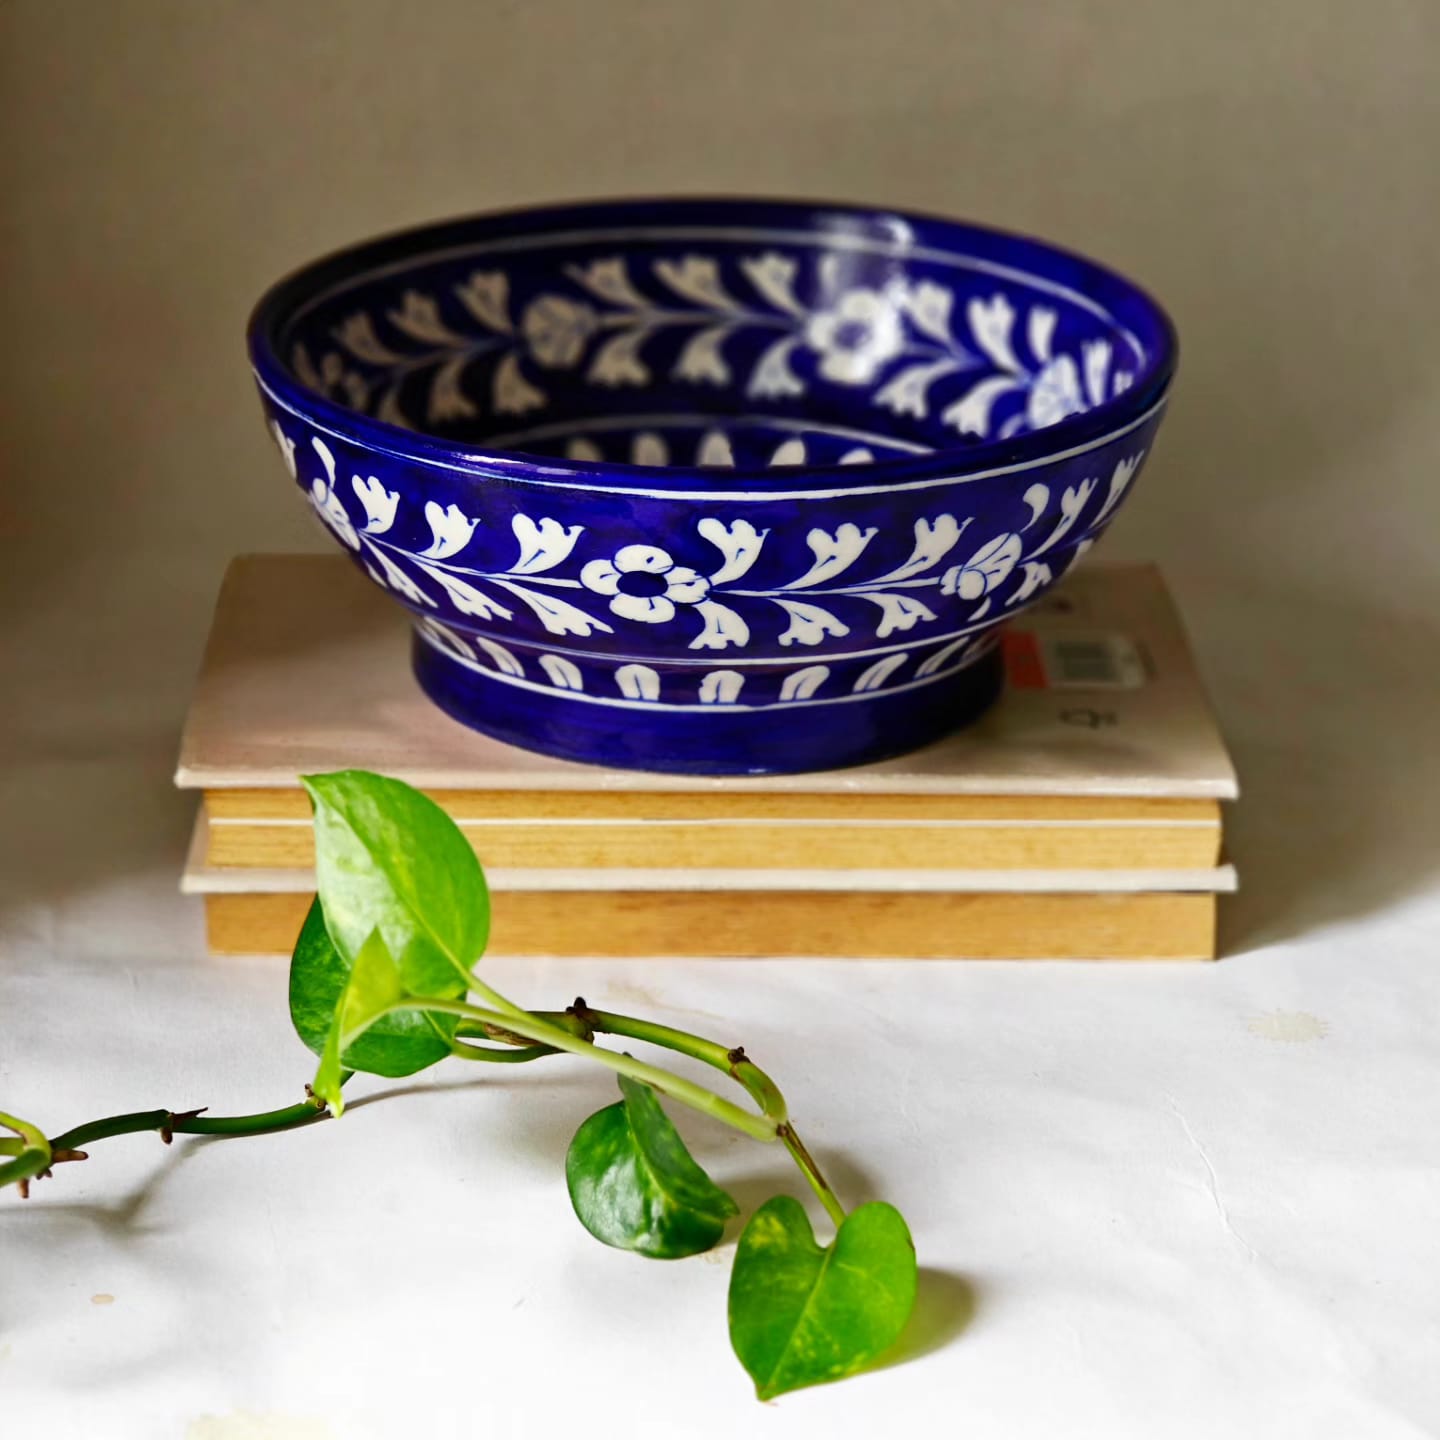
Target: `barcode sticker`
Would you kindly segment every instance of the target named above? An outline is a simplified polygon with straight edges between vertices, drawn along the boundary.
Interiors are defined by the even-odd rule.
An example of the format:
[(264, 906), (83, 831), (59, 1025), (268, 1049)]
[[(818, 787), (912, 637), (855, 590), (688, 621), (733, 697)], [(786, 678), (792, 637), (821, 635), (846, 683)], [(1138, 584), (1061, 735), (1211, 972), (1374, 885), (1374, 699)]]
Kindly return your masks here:
[(1143, 656), (1132, 639), (1116, 634), (1070, 634), (1012, 630), (1005, 633), (1003, 639), (1009, 684), (1019, 689), (1138, 689), (1147, 682), (1147, 670)]
[(1048, 688), (1067, 689), (1135, 689), (1144, 685), (1146, 678), (1145, 664), (1134, 643), (1126, 637), (1116, 635), (1096, 636), (1052, 635), (1038, 637)]

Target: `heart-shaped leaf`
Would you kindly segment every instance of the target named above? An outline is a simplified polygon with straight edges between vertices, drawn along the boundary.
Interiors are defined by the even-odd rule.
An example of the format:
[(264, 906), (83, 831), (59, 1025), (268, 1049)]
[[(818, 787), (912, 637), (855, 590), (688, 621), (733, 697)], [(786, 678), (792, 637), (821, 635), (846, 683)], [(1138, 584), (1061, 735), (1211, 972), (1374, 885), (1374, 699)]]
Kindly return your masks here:
[(378, 931), (410, 993), (433, 996), (453, 995), (457, 979), (463, 986), (486, 944), (489, 925), (488, 895), (478, 858), (453, 821), (435, 803), (404, 783), (355, 769), (301, 778), (314, 804), (317, 883), (329, 934), (341, 955), (352, 960), (373, 931)]
[(325, 1101), (337, 1117), (344, 1107), (341, 1089), (343, 1081), (342, 1054), (349, 1053), (371, 1027), (395, 1004), (408, 998), (395, 963), (377, 930), (362, 945), (352, 966), (323, 1047), (312, 1090), (316, 1098)]
[[(321, 903), (313, 901), (293, 951), (289, 979), (289, 999), (292, 1022), (303, 1043), (317, 1055), (322, 1055), (333, 1030), (335, 1018), (352, 977), (352, 966), (336, 949), (328, 933)], [(344, 1067), (394, 1078), (412, 1074), (448, 1057), (458, 1018), (407, 1010), (382, 1017), (362, 1033), (339, 1058)], [(457, 978), (439, 993), (446, 998), (460, 998), (465, 985)]]
[(914, 1245), (904, 1219), (894, 1207), (879, 1202), (862, 1205), (846, 1216), (830, 1248), (818, 1245), (804, 1208), (792, 1197), (778, 1195), (755, 1212), (740, 1237), (729, 1290), (729, 1328), (734, 1351), (754, 1381), (759, 1399), (852, 1375), (890, 1346), (900, 1335), (913, 1309), (918, 1282)]
[(622, 1076), (619, 1081), (624, 1100), (592, 1115), (582, 1124), (568, 1151), (566, 1163), (567, 1184), (576, 1214), (588, 1230), (604, 1243), (655, 1258), (679, 1258), (711, 1249), (720, 1239), (727, 1219), (739, 1212), (733, 1198), (713, 1182), (689, 1153), (650, 1086)]

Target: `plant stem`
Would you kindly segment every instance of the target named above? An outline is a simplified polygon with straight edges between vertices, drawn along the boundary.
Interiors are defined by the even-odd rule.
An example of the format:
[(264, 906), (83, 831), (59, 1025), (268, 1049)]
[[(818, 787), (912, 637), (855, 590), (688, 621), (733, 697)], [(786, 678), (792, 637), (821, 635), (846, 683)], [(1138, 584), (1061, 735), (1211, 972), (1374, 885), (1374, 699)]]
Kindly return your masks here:
[(0, 1186), (14, 1184), (18, 1186), (22, 1198), (28, 1198), (30, 1180), (46, 1173), (50, 1167), (55, 1149), (40, 1130), (28, 1122), (0, 1111), (0, 1126), (14, 1132), (19, 1138), (21, 1146), (16, 1158), (0, 1166)]
[(546, 1045), (534, 1045), (506, 1048), (470, 1045), (456, 1039), (451, 1046), (451, 1054), (456, 1058), (473, 1061), (507, 1064), (524, 1063), (558, 1053), (554, 1047)]
[(745, 1056), (743, 1048), (730, 1048), (672, 1027), (610, 1012), (593, 1010), (579, 1000), (571, 1010), (598, 1032), (614, 1034), (642, 1040), (685, 1054), (730, 1075), (739, 1082), (756, 1101), (766, 1117), (782, 1125), (787, 1119), (787, 1108), (783, 1095), (770, 1077)]
[[(583, 1035), (590, 1032), (614, 1034), (647, 1042), (687, 1055), (732, 1076), (753, 1096), (765, 1116), (777, 1124), (776, 1133), (837, 1227), (844, 1221), (845, 1211), (827, 1180), (789, 1122), (785, 1098), (771, 1078), (746, 1057), (742, 1048), (728, 1049), (723, 1045), (675, 1028), (642, 1019), (594, 1009), (579, 999), (565, 1012), (531, 1012), (543, 1022), (563, 1025), (570, 1033)], [(463, 1021), (456, 1031), (505, 1039), (507, 1028)]]
[(621, 1074), (626, 1074), (693, 1108), (764, 1142), (778, 1139), (778, 1125), (774, 1120), (746, 1111), (704, 1087), (658, 1067), (625, 1055), (600, 1048), (557, 1025), (507, 1004), (512, 1013), (501, 1014), (460, 1002), (431, 997), (415, 997), (395, 1002), (386, 1013), (417, 1009), (448, 1014), (510, 1031), (529, 1040), (593, 1060)]
[(846, 1218), (846, 1212), (796, 1132), (788, 1122), (780, 1126), (779, 1137), (818, 1197), (838, 1230)]
[(328, 1110), (314, 1099), (268, 1112), (238, 1116), (207, 1116), (200, 1112), (176, 1112), (157, 1110), (117, 1115), (79, 1125), (55, 1138), (52, 1144), (54, 1149), (78, 1149), (94, 1141), (125, 1134), (157, 1131), (162, 1134), (221, 1135), (237, 1136), (273, 1133), (329, 1118)]

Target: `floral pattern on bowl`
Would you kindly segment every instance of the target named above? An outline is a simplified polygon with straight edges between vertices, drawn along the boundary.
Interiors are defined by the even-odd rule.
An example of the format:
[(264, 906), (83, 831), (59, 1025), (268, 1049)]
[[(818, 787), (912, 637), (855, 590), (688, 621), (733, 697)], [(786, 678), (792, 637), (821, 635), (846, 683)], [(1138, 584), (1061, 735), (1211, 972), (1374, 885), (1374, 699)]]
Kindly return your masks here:
[(416, 614), (416, 673), (438, 703), (478, 729), (571, 758), (719, 774), (819, 768), (911, 748), (984, 708), (998, 685), (994, 627), (1045, 591), (1099, 536), (1132, 486), (1159, 423), (1175, 354), (1166, 317), (1130, 284), (1063, 251), (957, 223), (766, 202), (669, 200), (510, 213), (412, 233), (325, 260), (272, 290), (252, 321), (252, 355), (277, 446), (322, 520), (372, 578)]

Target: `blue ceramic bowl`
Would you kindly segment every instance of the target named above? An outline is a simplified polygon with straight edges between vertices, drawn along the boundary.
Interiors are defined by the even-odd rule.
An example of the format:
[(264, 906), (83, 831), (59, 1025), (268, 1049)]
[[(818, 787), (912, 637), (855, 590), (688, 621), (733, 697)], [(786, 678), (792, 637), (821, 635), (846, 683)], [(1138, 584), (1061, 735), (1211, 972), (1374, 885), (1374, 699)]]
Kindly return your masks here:
[(250, 351), (271, 428), (292, 476), (351, 558), (415, 616), (415, 672), (430, 697), (458, 720), (515, 744), (573, 759), (661, 771), (746, 775), (838, 767), (908, 750), (979, 714), (999, 690), (998, 627), (1054, 584), (1103, 531), (1132, 487), (1161, 419), (1177, 351), (1172, 326), (1152, 299), (1112, 271), (1033, 240), (936, 218), (822, 205), (722, 198), (585, 204), (496, 214), (405, 232), (322, 259), (277, 285), (259, 302), (250, 327)]

